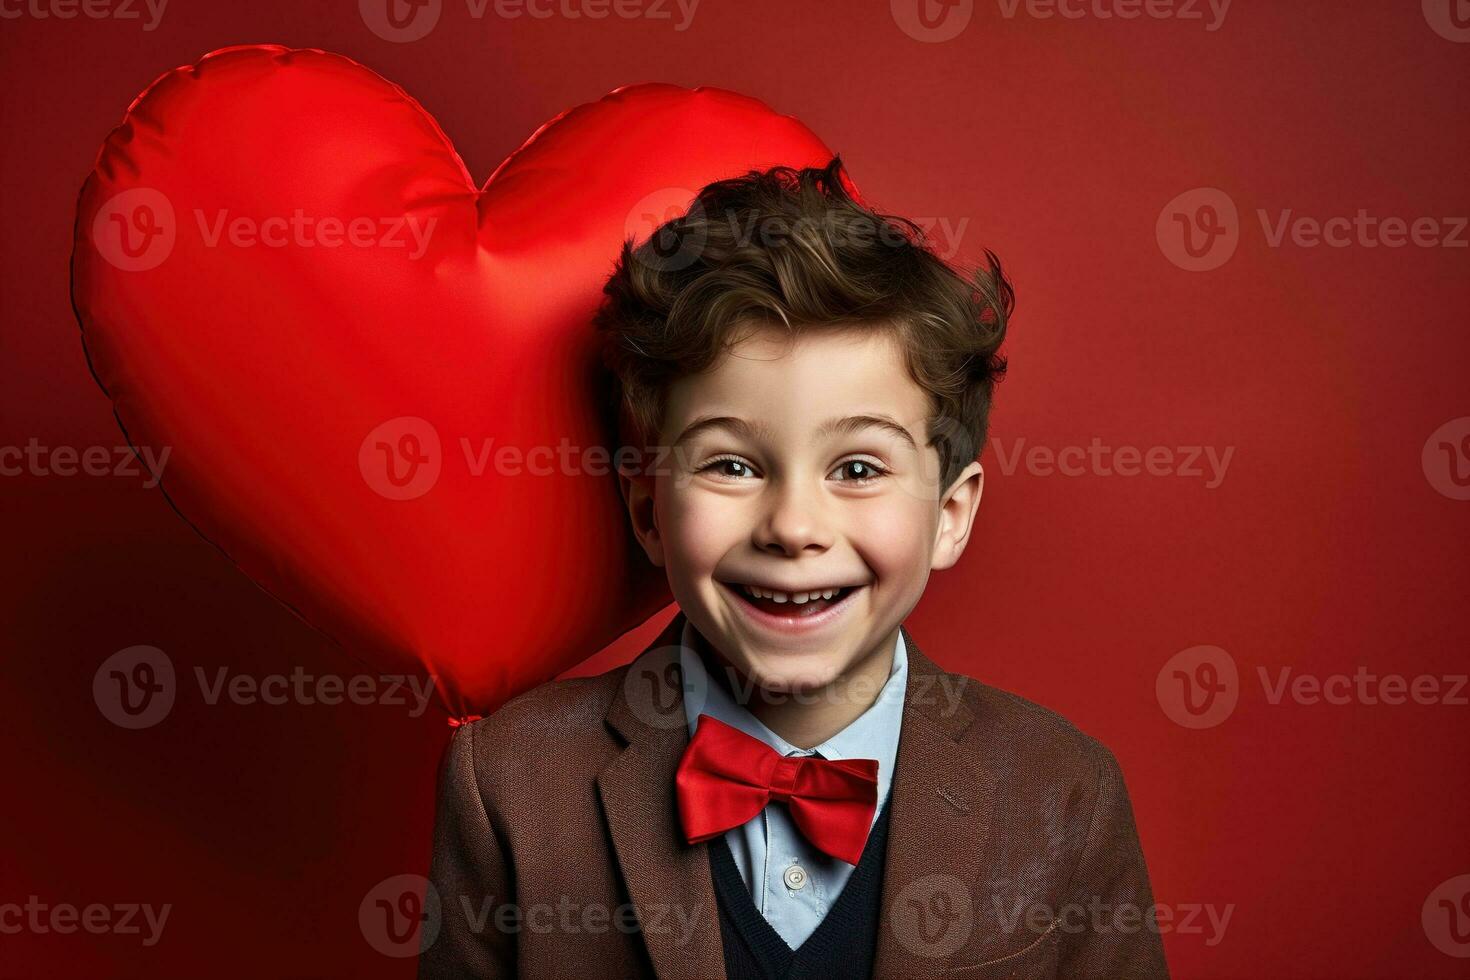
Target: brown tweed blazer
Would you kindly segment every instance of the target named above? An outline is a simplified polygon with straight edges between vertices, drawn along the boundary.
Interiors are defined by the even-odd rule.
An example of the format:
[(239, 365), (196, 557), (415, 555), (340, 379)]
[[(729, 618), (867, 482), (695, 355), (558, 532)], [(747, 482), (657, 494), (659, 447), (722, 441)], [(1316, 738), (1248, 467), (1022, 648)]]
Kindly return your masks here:
[[(519, 697), (454, 735), (442, 775), (419, 971), (421, 978), (720, 978), (725, 975), (721, 933), (705, 844), (687, 846), (680, 835), (673, 776), (688, 739), (678, 658), (682, 613), (632, 663), (595, 677), (552, 682)], [(1153, 899), (1129, 800), (1117, 762), (1107, 748), (1047, 709), (964, 676), (945, 672), (924, 655), (905, 627), (909, 672), (892, 793), (891, 823), (881, 893), (883, 929), (876, 939), (876, 976), (883, 978), (1095, 978), (1099, 980), (1154, 980), (1168, 975), (1152, 911)]]

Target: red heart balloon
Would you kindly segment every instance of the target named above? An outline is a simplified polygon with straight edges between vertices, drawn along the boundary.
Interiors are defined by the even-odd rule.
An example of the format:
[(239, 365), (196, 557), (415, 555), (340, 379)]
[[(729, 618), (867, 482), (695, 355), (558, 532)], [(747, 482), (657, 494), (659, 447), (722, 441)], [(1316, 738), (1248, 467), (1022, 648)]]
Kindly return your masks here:
[(347, 58), (316, 50), (242, 45), (165, 74), (139, 97), (104, 145), (79, 200), (71, 284), (88, 358), (132, 444), (169, 454), (160, 485), (177, 510), (254, 580), (326, 632), (384, 666), (427, 666), (452, 714), (479, 713), (577, 663), (669, 602), (662, 574), (647, 563), (626, 528), (608, 455), (607, 414), (596, 399), (597, 347), (589, 319), (624, 237), (645, 238), (657, 224), (685, 210), (701, 185), (754, 168), (825, 165), (832, 153), (804, 125), (749, 98), (722, 90), (655, 84), (626, 87), (555, 117), (509, 157), (479, 191), (435, 119), (400, 88)]

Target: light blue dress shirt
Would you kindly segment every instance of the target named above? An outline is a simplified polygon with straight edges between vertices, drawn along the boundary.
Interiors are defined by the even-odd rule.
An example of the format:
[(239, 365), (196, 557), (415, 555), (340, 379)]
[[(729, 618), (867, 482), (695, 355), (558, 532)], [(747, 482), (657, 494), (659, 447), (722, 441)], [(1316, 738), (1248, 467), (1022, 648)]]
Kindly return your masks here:
[[(815, 931), (840, 894), (855, 867), (813, 848), (794, 824), (784, 803), (769, 803), (758, 817), (726, 832), (725, 839), (757, 909), (792, 950), (798, 948)], [(681, 639), (680, 659), (690, 737), (697, 729), (699, 714), (707, 714), (760, 740), (784, 756), (817, 754), (826, 759), (869, 758), (878, 760), (878, 794), (874, 823), (889, 794), (898, 746), (907, 677), (907, 654), (901, 633), (897, 639), (891, 671), (875, 702), (846, 728), (811, 750), (798, 749), (770, 730), (709, 675), (695, 645), (695, 630), (686, 618)]]

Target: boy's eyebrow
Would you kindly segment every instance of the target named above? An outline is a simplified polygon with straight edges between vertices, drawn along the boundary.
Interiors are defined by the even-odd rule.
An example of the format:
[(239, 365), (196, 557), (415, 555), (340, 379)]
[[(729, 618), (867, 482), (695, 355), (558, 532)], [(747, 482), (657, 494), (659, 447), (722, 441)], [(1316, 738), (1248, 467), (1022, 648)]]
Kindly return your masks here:
[(724, 428), (748, 439), (755, 440), (770, 434), (766, 426), (749, 423), (743, 419), (731, 416), (704, 416), (697, 419), (684, 428), (674, 441), (672, 445), (677, 446), (703, 432), (715, 428)]
[[(822, 437), (837, 433), (849, 433), (866, 428), (878, 428), (898, 437), (917, 452), (918, 448), (912, 435), (907, 428), (894, 419), (885, 415), (859, 415), (829, 419), (817, 428), (817, 436)], [(676, 446), (709, 429), (718, 428), (727, 429), (738, 435), (754, 440), (769, 436), (769, 429), (763, 425), (751, 423), (742, 418), (730, 416), (706, 416), (697, 419), (684, 428), (672, 444)]]
[(891, 417), (884, 415), (860, 415), (831, 419), (823, 423), (817, 430), (819, 437), (835, 433), (849, 433), (865, 428), (877, 428), (887, 431), (901, 439), (917, 452), (918, 448), (912, 435), (906, 427)]

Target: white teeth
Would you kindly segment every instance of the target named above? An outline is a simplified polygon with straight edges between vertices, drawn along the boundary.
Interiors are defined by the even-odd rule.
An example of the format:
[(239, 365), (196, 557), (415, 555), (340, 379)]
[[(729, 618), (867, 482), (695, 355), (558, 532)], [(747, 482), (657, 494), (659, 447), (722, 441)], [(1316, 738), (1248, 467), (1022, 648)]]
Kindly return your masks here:
[(841, 587), (836, 587), (802, 592), (788, 593), (747, 584), (742, 586), (745, 592), (755, 598), (763, 598), (779, 603), (784, 603), (789, 601), (794, 604), (802, 604), (820, 598), (830, 600), (841, 591)]

